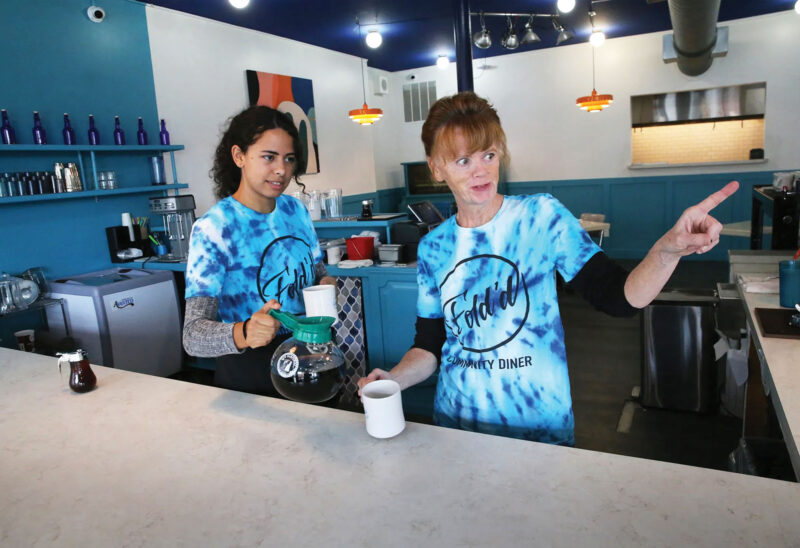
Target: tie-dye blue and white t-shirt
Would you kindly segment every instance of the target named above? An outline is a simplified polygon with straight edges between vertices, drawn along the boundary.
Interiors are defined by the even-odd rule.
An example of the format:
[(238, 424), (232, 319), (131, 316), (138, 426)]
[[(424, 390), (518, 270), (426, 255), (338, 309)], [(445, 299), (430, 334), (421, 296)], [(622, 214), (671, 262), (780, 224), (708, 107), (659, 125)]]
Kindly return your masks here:
[(266, 214), (250, 209), (231, 196), (221, 200), (193, 224), (186, 274), (186, 297), (213, 297), (219, 300), (219, 319), (227, 323), (245, 320), (271, 299), (275, 299), (282, 304), (282, 310), (296, 314), (304, 314), (302, 289), (315, 283), (315, 265), (322, 260), (322, 252), (308, 212), (304, 205), (293, 197), (281, 195), (276, 200), (276, 208), (270, 213)]
[(550, 195), (541, 194), (530, 196), (505, 196), (501, 208), (490, 222), (477, 228), (461, 228), (453, 216), (424, 238), (418, 248), (418, 316), (428, 318), (444, 318), (447, 339), (443, 347), (434, 410), (438, 423), (468, 430), (552, 443), (574, 444), (574, 422), (562, 325), (557, 300), (555, 269), (567, 281), (571, 280), (591, 257), (600, 250), (581, 227), (577, 219), (559, 202)]

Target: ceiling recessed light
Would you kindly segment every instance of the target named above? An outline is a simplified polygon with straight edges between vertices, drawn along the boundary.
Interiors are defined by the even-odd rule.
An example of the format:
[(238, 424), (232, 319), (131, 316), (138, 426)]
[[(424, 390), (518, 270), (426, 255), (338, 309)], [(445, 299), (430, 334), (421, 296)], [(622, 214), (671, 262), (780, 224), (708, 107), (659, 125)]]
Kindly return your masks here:
[(251, 0), (229, 0), (229, 3), (234, 7), (238, 9), (242, 9), (248, 6), (250, 1)]
[(593, 30), (590, 36), (589, 41), (593, 47), (598, 47), (602, 46), (606, 38), (605, 34), (600, 30)]
[(367, 45), (371, 48), (378, 48), (382, 43), (382, 37), (380, 33), (376, 30), (370, 30), (366, 36), (365, 40)]
[(446, 70), (448, 67), (450, 63), (449, 57), (446, 55), (439, 55), (436, 64), (438, 68), (442, 70)]
[(795, 4), (794, 8), (796, 12), (796, 13), (800, 14), (800, 0), (797, 0), (797, 1)]
[(557, 9), (563, 13), (567, 13), (573, 10), (576, 4), (575, 0), (557, 0)]

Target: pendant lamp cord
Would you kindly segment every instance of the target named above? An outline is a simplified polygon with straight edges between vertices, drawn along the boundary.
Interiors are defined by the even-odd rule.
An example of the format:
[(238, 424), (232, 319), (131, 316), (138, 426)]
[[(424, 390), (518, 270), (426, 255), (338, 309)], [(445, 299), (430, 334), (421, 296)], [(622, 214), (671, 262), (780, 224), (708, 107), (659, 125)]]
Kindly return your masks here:
[[(360, 59), (361, 71), (362, 79), (362, 83), (363, 103), (366, 104), (366, 90), (364, 72), (364, 59)], [(362, 39), (361, 28), (358, 16), (356, 16), (356, 23), (358, 27), (358, 37), (359, 43), (363, 50), (363, 43)]]
[[(596, 48), (593, 46), (591, 47), (592, 53), (592, 89), (596, 91), (595, 74), (595, 52)], [(593, 9), (593, 1), (589, 0), (589, 12), (588, 12), (590, 20), (591, 32), (593, 33), (595, 29), (594, 19), (595, 13)]]

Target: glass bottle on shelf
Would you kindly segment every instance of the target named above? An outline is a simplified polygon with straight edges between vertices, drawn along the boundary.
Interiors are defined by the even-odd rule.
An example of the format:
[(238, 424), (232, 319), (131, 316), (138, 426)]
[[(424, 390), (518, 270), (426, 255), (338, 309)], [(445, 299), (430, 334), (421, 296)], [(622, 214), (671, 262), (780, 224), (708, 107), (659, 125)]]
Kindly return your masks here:
[(43, 145), (47, 144), (46, 135), (45, 129), (43, 128), (38, 111), (34, 111), (33, 115), (34, 119), (34, 124), (32, 132), (34, 141), (34, 144)]
[(170, 138), (169, 133), (166, 128), (165, 120), (161, 118), (161, 129), (159, 134), (160, 140), (161, 145), (170, 145)]
[(139, 145), (148, 145), (148, 137), (146, 132), (144, 129), (143, 121), (141, 117), (139, 117), (138, 122), (137, 141)]
[(62, 131), (63, 139), (65, 145), (72, 145), (76, 144), (75, 132), (71, 125), (69, 118), (68, 113), (64, 113), (64, 127)]
[(114, 139), (114, 143), (117, 145), (125, 145), (125, 138), (124, 131), (121, 129), (119, 117), (115, 115), (115, 128), (113, 133)]
[(99, 133), (95, 126), (95, 121), (93, 115), (89, 114), (89, 122), (88, 139), (90, 145), (100, 145), (100, 138)]
[(0, 133), (2, 133), (2, 144), (16, 144), (15, 132), (13, 128), (10, 123), (7, 112), (4, 108), (1, 112), (2, 116), (2, 125), (0, 129)]

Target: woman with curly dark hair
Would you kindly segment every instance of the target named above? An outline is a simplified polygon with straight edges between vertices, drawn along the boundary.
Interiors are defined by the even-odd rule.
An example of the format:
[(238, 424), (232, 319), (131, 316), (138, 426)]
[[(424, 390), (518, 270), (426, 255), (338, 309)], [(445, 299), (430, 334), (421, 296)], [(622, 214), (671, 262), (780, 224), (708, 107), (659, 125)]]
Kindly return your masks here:
[(308, 211), (300, 201), (282, 194), (293, 179), (296, 183), (306, 166), (297, 130), (287, 115), (269, 107), (256, 106), (245, 109), (231, 119), (217, 148), (211, 173), (219, 202), (195, 223), (192, 230), (186, 275), (186, 309), (183, 336), (184, 346), (189, 355), (218, 358), (214, 383), (221, 387), (277, 397), (268, 375), (268, 364), (274, 349), (290, 334), (267, 312), (278, 308), (297, 314), (305, 313), (301, 290), (316, 283), (336, 284), (325, 272), (320, 248)]

